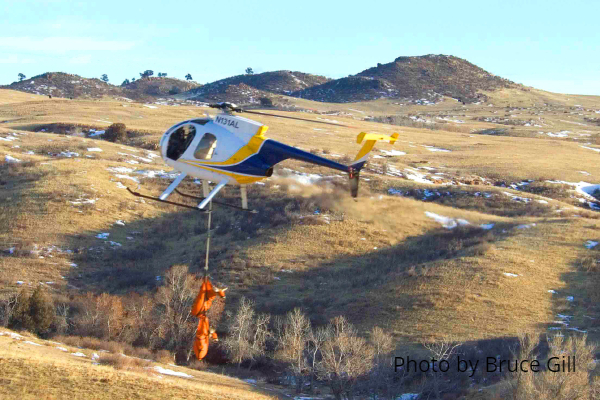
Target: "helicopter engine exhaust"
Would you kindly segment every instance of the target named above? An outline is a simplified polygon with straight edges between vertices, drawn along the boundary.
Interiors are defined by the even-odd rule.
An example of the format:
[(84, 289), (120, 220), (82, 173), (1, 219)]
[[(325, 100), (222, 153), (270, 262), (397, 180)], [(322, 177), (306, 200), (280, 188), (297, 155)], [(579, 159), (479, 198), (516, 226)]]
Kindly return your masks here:
[(273, 167), (269, 167), (271, 168), (268, 168), (265, 174), (266, 177), (271, 177), (273, 174)]

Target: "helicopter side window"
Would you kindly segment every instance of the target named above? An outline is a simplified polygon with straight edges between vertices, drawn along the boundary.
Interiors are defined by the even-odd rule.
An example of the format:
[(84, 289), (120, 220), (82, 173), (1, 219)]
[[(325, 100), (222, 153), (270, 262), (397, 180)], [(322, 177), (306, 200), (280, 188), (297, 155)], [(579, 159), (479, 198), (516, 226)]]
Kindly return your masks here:
[(216, 148), (217, 140), (216, 136), (210, 133), (206, 133), (202, 138), (199, 143), (194, 153), (194, 157), (197, 159), (203, 159), (207, 160), (212, 158), (215, 148)]
[(171, 159), (176, 160), (181, 157), (190, 145), (195, 137), (196, 131), (195, 127), (192, 125), (183, 125), (174, 132), (170, 136), (167, 149), (167, 157)]

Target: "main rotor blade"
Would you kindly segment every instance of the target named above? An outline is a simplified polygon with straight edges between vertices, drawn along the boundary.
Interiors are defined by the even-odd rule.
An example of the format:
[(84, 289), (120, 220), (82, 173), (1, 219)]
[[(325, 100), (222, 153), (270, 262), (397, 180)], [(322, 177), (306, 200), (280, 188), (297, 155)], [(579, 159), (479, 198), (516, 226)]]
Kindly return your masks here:
[(340, 127), (355, 128), (354, 126), (345, 125), (341, 124), (333, 123), (329, 122), (312, 120), (303, 118), (273, 114), (254, 111), (247, 110), (243, 110), (240, 112), (255, 114), (259, 115), (270, 116), (289, 119), (304, 121), (323, 124), (331, 125)]

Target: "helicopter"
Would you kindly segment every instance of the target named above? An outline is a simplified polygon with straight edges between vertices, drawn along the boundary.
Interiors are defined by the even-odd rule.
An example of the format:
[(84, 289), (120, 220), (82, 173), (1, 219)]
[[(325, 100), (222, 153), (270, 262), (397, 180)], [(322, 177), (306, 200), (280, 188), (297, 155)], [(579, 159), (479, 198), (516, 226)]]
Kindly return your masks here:
[[(345, 165), (265, 137), (268, 126), (246, 118), (234, 115), (234, 111), (286, 118), (339, 126), (344, 125), (320, 121), (313, 121), (295, 117), (270, 114), (248, 110), (244, 110), (232, 103), (223, 102), (209, 105), (209, 107), (221, 109), (222, 113), (213, 118), (207, 114), (205, 118), (199, 118), (182, 121), (174, 125), (164, 133), (159, 143), (161, 155), (166, 164), (181, 172), (159, 197), (151, 197), (128, 189), (133, 195), (202, 211), (227, 184), (240, 186), (241, 207), (214, 201), (215, 203), (243, 210), (256, 212), (248, 209), (247, 185), (254, 183), (272, 176), (274, 166), (285, 159), (293, 159), (307, 162), (348, 173), (352, 197), (357, 197), (360, 172), (376, 142), (382, 140), (394, 145), (399, 134), (386, 135), (361, 132), (357, 137), (357, 143), (363, 145), (351, 165)], [(204, 198), (179, 192), (176, 188), (187, 175), (202, 181)], [(185, 197), (200, 200), (199, 204), (195, 207), (167, 200), (173, 191)], [(216, 186), (210, 190), (209, 182), (216, 182)]]

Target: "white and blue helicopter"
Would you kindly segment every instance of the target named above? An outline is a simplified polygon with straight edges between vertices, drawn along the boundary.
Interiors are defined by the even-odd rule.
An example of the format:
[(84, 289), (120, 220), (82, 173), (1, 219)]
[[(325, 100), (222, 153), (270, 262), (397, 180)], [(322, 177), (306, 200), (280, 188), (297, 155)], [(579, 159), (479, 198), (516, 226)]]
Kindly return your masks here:
[[(209, 105), (224, 111), (214, 118), (208, 117), (188, 120), (180, 122), (168, 129), (163, 135), (160, 141), (161, 156), (167, 164), (180, 172), (178, 176), (159, 197), (151, 197), (129, 190), (133, 195), (184, 207), (203, 211), (217, 193), (227, 184), (240, 186), (241, 207), (216, 202), (214, 203), (249, 211), (248, 206), (246, 185), (271, 177), (275, 164), (287, 159), (296, 159), (348, 173), (352, 197), (357, 197), (360, 171), (364, 166), (372, 149), (379, 139), (394, 144), (399, 135), (395, 133), (390, 136), (363, 132), (357, 136), (357, 143), (364, 143), (354, 161), (348, 166), (265, 137), (268, 126), (249, 119), (233, 115), (234, 111), (302, 120), (295, 117), (276, 115), (242, 109), (231, 103), (220, 103)], [(203, 185), (203, 198), (181, 193), (175, 188), (188, 176), (201, 180)], [(174, 191), (185, 197), (201, 200), (197, 207), (166, 200)], [(344, 125), (319, 121), (307, 121), (340, 126)], [(210, 190), (209, 182), (217, 182), (216, 186)]]

